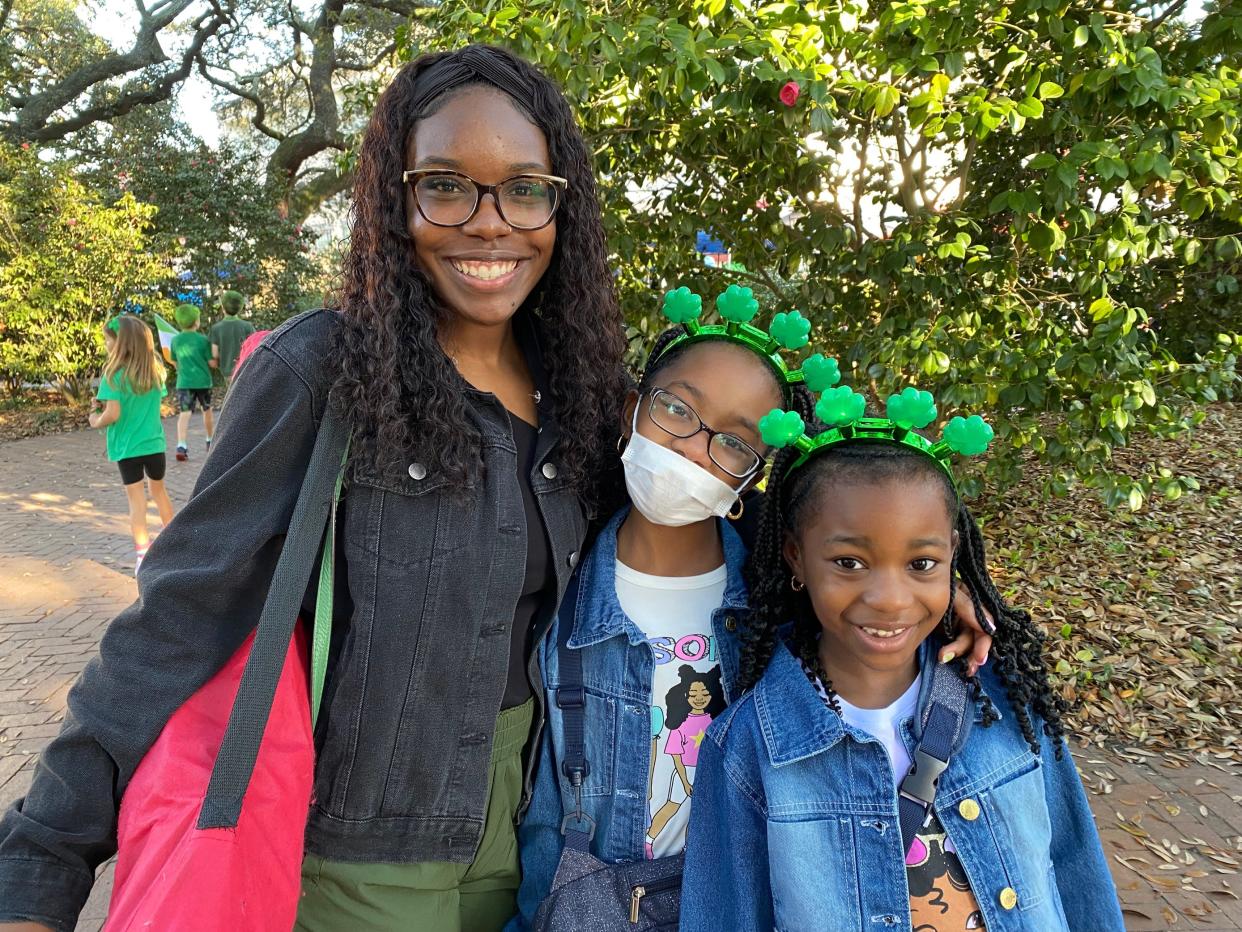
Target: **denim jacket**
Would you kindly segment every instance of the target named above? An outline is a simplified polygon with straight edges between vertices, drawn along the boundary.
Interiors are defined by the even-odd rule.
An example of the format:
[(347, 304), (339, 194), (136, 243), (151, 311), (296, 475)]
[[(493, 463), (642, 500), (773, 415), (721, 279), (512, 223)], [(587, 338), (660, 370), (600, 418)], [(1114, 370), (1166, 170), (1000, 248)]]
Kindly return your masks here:
[[(453, 495), (445, 477), (417, 460), (386, 470), (354, 465), (338, 516), (338, 564), (332, 656), (318, 728), (315, 796), (306, 831), (307, 850), (330, 860), (469, 863), (484, 832), (491, 743), (507, 680), (510, 627), (525, 575), (526, 526), (517, 472), (517, 450), (506, 411), (494, 396), (464, 387), (466, 411), (480, 435), (485, 477), (470, 495)], [(257, 623), (328, 398), (338, 314), (320, 310), (295, 317), (268, 336), (237, 375), (192, 498), (152, 545), (138, 578), (139, 599), (111, 623), (94, 658), (69, 693), (64, 727), (43, 752), (29, 793), (4, 813), (0, 828), (0, 920), (30, 918), (67, 931), (89, 895), (96, 867), (116, 850), (117, 805), (135, 769), (173, 712), (223, 665)], [(530, 480), (549, 537), (558, 599), (568, 585), (587, 527), (580, 499), (557, 466), (557, 426), (545, 415)], [(518, 319), (518, 338), (533, 370), (540, 368), (535, 322)], [(551, 624), (551, 606), (538, 621)]]
[[(682, 932), (746, 932), (891, 929), (911, 932), (909, 897), (894, 783), (888, 756), (878, 740), (846, 724), (822, 701), (794, 656), (782, 644), (758, 685), (714, 721), (700, 750), (684, 874), (681, 925)], [(1001, 683), (987, 666), (979, 674), (984, 689), (995, 701), (1003, 719), (984, 729), (977, 723), (941, 778), (934, 808), (959, 855), (989, 932), (1124, 931), (1120, 907), (1082, 785), (1064, 741), (1061, 760), (1055, 760), (1053, 740), (1043, 736), (1040, 756), (1034, 756), (1023, 738)], [(911, 752), (916, 742), (909, 718), (900, 730)], [(931, 677), (923, 677), (919, 708), (928, 702)]]
[[(582, 666), (585, 695), (585, 756), (591, 768), (582, 788), (582, 808), (596, 825), (590, 853), (608, 864), (644, 860), (644, 834), (648, 819), (648, 779), (651, 750), (651, 708), (655, 655), (642, 631), (623, 612), (615, 589), (616, 532), (628, 512), (628, 507), (612, 517), (577, 570), (582, 576), (576, 604), (565, 602), (537, 652), (546, 690), (547, 724), (541, 739), (532, 802), (518, 831), (523, 879), (518, 894), (519, 915), (507, 926), (508, 932), (529, 928), (541, 901), (548, 895), (563, 847), (561, 827), (565, 813), (574, 811), (574, 795), (560, 771), (564, 753), (564, 722), (555, 700), (559, 684), (558, 626), (573, 625), (568, 648), (583, 651)], [(721, 606), (712, 615), (712, 633), (721, 662), (726, 698), (730, 698), (739, 667), (737, 631), (746, 610), (747, 594), (742, 572), (747, 549), (728, 521), (719, 521), (727, 571), (726, 588)]]

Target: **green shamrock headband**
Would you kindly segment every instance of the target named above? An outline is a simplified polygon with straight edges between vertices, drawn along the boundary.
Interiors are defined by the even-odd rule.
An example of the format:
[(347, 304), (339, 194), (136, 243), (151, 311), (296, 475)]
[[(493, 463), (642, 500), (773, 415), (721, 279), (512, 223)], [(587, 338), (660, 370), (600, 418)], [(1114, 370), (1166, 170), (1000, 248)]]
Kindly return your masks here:
[(710, 339), (723, 339), (740, 344), (754, 351), (770, 365), (785, 389), (803, 383), (813, 392), (820, 392), (835, 384), (840, 378), (837, 362), (817, 353), (807, 358), (799, 369), (791, 369), (781, 355), (781, 350), (797, 350), (808, 345), (811, 323), (797, 310), (776, 314), (766, 332), (750, 323), (759, 311), (759, 304), (750, 288), (731, 284), (716, 300), (716, 307), (725, 323), (721, 325), (703, 325), (698, 322), (703, 310), (703, 299), (683, 286), (666, 293), (662, 312), (672, 324), (684, 326), (686, 333), (672, 340), (659, 356), (665, 356), (677, 347)]
[[(994, 436), (993, 429), (978, 415), (953, 417), (946, 426), (939, 441), (933, 442), (914, 432), (931, 424), (937, 418), (937, 409), (931, 393), (910, 387), (888, 398), (885, 418), (865, 418), (865, 398), (846, 386), (823, 389), (815, 409), (816, 416), (829, 428), (813, 437), (806, 435), (804, 421), (798, 413), (774, 409), (759, 421), (760, 434), (765, 443), (775, 448), (795, 447), (803, 453), (790, 467), (791, 472), (803, 465), (818, 452), (848, 441), (880, 442), (901, 444), (930, 457), (956, 487), (956, 482), (951, 466), (952, 455), (974, 456), (985, 453)], [(836, 360), (828, 360), (836, 369)]]

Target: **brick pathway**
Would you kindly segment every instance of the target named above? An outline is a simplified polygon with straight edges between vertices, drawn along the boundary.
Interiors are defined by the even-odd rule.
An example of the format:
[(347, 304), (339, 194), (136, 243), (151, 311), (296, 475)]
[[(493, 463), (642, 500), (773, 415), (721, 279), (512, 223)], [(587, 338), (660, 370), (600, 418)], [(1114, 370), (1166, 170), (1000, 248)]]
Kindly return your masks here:
[[(0, 806), (7, 806), (28, 787), (37, 751), (58, 731), (68, 688), (93, 652), (107, 622), (135, 596), (125, 502), (115, 467), (105, 461), (102, 437), (92, 431), (86, 431), (0, 444), (0, 722)], [(1242, 877), (1237, 872), (1242, 861), (1242, 769), (1220, 760), (1175, 770), (1160, 766), (1155, 756), (1137, 764), (1135, 754), (1076, 748), (1075, 756), (1091, 791), (1091, 800), (1131, 930), (1242, 930)], [(169, 463), (168, 484), (175, 506), (185, 502), (202, 461), (201, 426), (191, 435), (194, 460), (187, 464)], [(97, 932), (105, 915), (111, 876), (106, 867), (77, 928)], [(172, 450), (173, 421), (164, 423)]]

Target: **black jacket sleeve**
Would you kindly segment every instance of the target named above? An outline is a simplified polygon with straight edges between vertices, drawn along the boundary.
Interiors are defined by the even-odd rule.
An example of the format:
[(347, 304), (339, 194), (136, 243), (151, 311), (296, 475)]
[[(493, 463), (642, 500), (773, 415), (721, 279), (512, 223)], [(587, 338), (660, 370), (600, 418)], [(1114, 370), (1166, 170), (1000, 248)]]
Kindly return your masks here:
[(41, 755), (29, 792), (0, 819), (0, 920), (30, 919), (71, 931), (93, 884), (95, 869), (116, 851), (117, 810), (127, 782), (173, 712), (220, 668), (256, 626), (311, 453), (328, 391), (317, 380), (327, 330), (326, 311), (295, 319), (267, 338), (233, 383), (217, 432), (190, 501), (152, 544), (139, 576), (139, 598), (110, 624), (94, 657), (69, 693), (65, 725)]

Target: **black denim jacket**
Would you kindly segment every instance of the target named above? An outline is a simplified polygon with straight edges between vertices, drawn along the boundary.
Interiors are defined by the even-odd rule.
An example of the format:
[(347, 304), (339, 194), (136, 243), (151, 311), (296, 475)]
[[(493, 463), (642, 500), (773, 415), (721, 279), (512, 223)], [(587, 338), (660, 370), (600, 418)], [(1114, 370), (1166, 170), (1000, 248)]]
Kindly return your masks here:
[[(346, 569), (335, 608), (334, 655), (316, 738), (319, 748), (314, 803), (307, 826), (307, 850), (327, 858), (360, 861), (471, 861), (482, 835), (493, 730), (504, 692), (512, 621), (525, 571), (525, 521), (516, 472), (517, 452), (505, 410), (494, 396), (470, 390), (467, 407), (483, 438), (484, 479), (468, 497), (447, 494), (444, 478), (417, 461), (400, 473), (356, 467), (351, 472), (338, 519)], [(118, 804), (135, 769), (174, 710), (219, 669), (256, 625), (330, 390), (324, 360), (331, 349), (335, 314), (319, 310), (294, 318), (266, 339), (235, 382), (192, 498), (149, 549), (139, 580), (140, 599), (116, 618), (70, 694), (64, 727), (42, 754), (30, 792), (0, 820), (0, 920), (26, 917), (69, 931), (88, 896), (97, 866), (115, 852)], [(545, 416), (530, 481), (550, 538), (560, 602), (587, 527), (579, 499), (556, 468), (557, 426)], [(538, 366), (538, 348), (526, 339), (527, 359)]]

